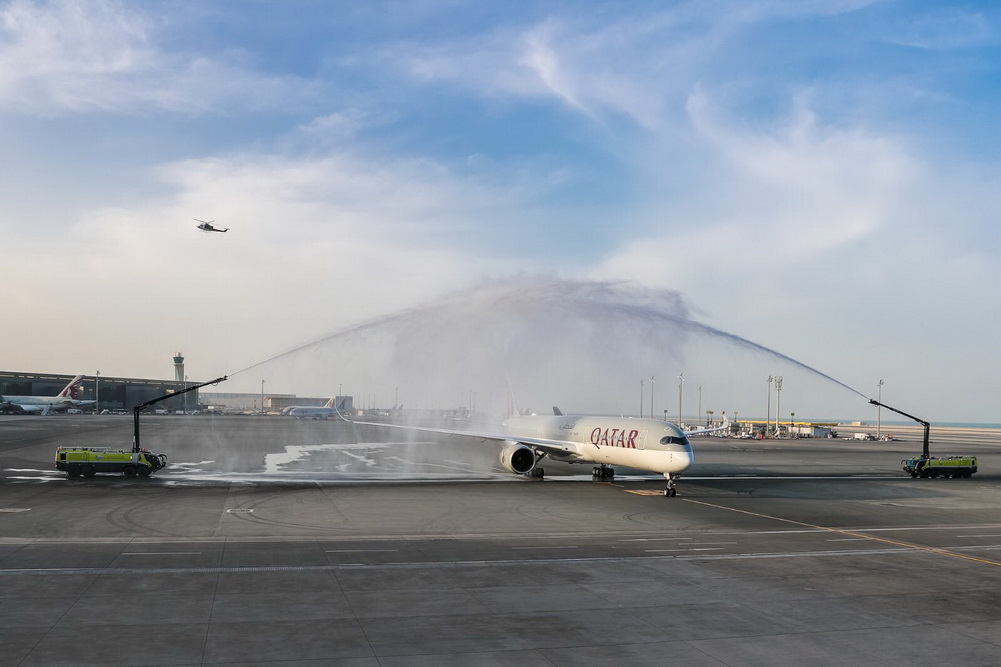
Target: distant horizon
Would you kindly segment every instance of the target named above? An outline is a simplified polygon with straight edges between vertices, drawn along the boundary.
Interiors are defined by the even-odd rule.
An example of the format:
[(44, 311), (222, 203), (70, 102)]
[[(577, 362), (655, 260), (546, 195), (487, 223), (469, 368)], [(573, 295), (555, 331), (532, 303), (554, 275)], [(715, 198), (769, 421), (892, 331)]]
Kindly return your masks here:
[[(834, 424), (841, 426), (854, 426), (853, 422), (860, 422), (859, 426), (865, 428), (878, 427), (877, 419), (873, 417), (845, 417), (837, 419), (797, 415), (794, 420), (785, 416), (779, 419), (780, 423), (790, 423)], [(931, 426), (963, 428), (1001, 429), (1001, 422), (930, 421)], [(649, 412), (606, 412), (580, 413), (571, 409), (563, 411), (568, 415), (587, 414), (610, 417), (623, 416), (629, 418), (650, 418), (663, 421), (663, 413), (651, 417)], [(77, 373), (18, 371), (0, 369), (0, 375), (11, 373), (30, 375), (37, 374), (54, 376), (52, 382), (73, 378)], [(144, 380), (168, 382), (177, 382), (173, 377), (149, 378), (136, 375), (106, 375), (102, 373), (100, 378), (111, 380)], [(259, 397), (261, 392), (245, 391), (221, 391), (222, 384), (199, 390), (204, 394), (237, 394), (253, 397)], [(264, 397), (279, 396), (316, 400), (329, 398), (329, 395), (301, 395), (296, 393), (264, 391)], [(908, 426), (921, 427), (919, 423), (912, 420), (892, 419), (885, 418), (881, 420), (881, 426)], [(440, 408), (408, 408), (404, 405), (404, 410), (425, 411), (450, 411), (469, 407), (459, 404)], [(685, 416), (682, 421), (687, 425), (704, 425), (707, 419), (704, 415), (697, 420), (693, 414)], [(763, 423), (767, 420), (764, 416), (738, 416), (735, 421)], [(393, 408), (391, 404), (363, 408), (359, 405), (353, 406), (357, 409), (383, 410)], [(723, 412), (715, 412), (712, 417), (715, 422), (720, 422)], [(86, 382), (92, 382), (96, 375), (83, 373)], [(189, 385), (209, 380), (188, 380)], [(767, 421), (773, 424), (777, 419), (773, 414)], [(672, 422), (676, 421), (669, 411), (667, 421)], [(732, 412), (726, 412), (727, 417), (735, 422)], [(357, 394), (344, 393), (355, 399), (360, 398)], [(533, 410), (533, 414), (548, 414), (548, 410), (541, 412)]]

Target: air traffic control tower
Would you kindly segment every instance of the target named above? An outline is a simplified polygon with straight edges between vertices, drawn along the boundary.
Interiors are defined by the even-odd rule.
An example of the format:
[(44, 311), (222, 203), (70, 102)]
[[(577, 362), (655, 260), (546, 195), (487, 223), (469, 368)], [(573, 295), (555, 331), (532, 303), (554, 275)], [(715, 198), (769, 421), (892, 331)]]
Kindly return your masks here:
[(179, 382), (184, 382), (184, 358), (179, 351), (173, 358), (175, 373), (175, 380)]

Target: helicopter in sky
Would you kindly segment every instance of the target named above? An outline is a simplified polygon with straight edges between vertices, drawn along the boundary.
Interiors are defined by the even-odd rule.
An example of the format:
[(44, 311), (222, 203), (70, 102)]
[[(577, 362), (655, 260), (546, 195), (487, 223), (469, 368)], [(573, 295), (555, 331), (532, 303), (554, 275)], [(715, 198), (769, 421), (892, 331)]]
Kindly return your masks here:
[(224, 228), (216, 227), (212, 224), (215, 220), (207, 221), (202, 220), (195, 218), (191, 218), (200, 223), (197, 227), (199, 229), (206, 232), (227, 232), (230, 228)]

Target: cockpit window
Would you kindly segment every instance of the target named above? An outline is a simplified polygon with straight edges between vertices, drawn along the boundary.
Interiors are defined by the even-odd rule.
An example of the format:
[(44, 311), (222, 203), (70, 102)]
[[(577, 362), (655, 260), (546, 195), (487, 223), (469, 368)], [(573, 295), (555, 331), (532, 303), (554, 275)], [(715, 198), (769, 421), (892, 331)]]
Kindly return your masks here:
[(682, 444), (680, 445), (688, 444), (686, 438), (677, 436), (664, 436), (660, 441), (660, 443), (665, 445), (670, 444)]

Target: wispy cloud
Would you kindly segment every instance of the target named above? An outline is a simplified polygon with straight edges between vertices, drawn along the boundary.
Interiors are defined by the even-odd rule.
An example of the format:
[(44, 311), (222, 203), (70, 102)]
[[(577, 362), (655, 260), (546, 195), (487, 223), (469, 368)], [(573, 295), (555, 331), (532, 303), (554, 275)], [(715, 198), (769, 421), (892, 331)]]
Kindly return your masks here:
[(304, 94), (305, 84), (292, 76), (266, 76), (243, 65), (240, 53), (224, 53), (209, 57), (192, 53), (174, 52), (158, 41), (161, 27), (153, 17), (136, 11), (142, 6), (127, 5), (107, 0), (55, 0), (47, 3), (34, 0), (13, 0), (0, 7), (0, 109), (17, 112), (58, 115), (79, 112), (130, 112), (154, 109), (191, 113), (228, 106), (238, 102), (253, 107), (267, 107)]
[(888, 41), (906, 46), (932, 50), (964, 49), (988, 46), (998, 46), (1001, 39), (996, 21), (981, 12), (969, 11), (954, 7), (943, 7), (927, 14), (902, 22), (887, 37)]

